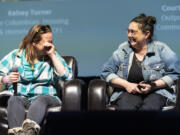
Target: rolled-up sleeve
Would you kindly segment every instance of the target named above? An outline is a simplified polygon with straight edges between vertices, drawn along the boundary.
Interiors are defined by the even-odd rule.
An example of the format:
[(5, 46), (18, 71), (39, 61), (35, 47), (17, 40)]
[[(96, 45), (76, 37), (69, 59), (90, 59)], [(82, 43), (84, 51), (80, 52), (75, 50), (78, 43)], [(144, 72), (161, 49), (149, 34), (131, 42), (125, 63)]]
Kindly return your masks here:
[(160, 79), (162, 80), (170, 87), (174, 84), (174, 80), (170, 77), (169, 76), (165, 76)]
[(65, 80), (71, 80), (72, 78), (72, 68), (70, 68), (62, 57), (56, 52), (55, 55), (56, 53), (56, 55), (64, 66), (65, 68), (65, 72), (64, 73), (60, 75), (61, 74), (57, 73), (56, 69), (54, 67), (54, 71), (58, 79)]
[(11, 70), (14, 63), (15, 54), (17, 50), (16, 49), (10, 52), (10, 53), (3, 57), (1, 61), (0, 62), (0, 75), (3, 75), (1, 76), (6, 75), (11, 71), (9, 70)]
[(101, 79), (106, 80), (108, 82), (110, 82), (115, 79), (119, 77), (117, 74), (119, 68), (120, 62), (119, 58), (118, 60), (118, 55), (117, 53), (119, 52), (115, 51), (112, 56), (113, 57), (110, 57), (108, 61), (104, 64), (101, 72)]
[(166, 70), (165, 75), (160, 79), (162, 80), (170, 87), (172, 86), (177, 79), (179, 79), (180, 75), (180, 60), (176, 53), (174, 53), (166, 44), (161, 52), (161, 56), (166, 65)]

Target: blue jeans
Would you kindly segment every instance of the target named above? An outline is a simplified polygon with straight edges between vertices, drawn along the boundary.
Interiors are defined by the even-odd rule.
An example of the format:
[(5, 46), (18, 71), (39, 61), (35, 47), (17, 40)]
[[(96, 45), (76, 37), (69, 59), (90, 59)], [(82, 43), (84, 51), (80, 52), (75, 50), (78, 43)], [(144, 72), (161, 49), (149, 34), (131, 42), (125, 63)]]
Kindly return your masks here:
[[(9, 100), (8, 99), (7, 115), (9, 128), (20, 127), (21, 127), (24, 120), (26, 119), (30, 119), (34, 121), (38, 124), (42, 124), (40, 123), (42, 122), (44, 117), (47, 110), (47, 107), (52, 107), (59, 106), (60, 104), (60, 102), (55, 98), (49, 95), (41, 95), (34, 99), (32, 102), (28, 101), (28, 99), (24, 97), (16, 96), (11, 96)], [(28, 110), (27, 115), (25, 111), (27, 108)]]

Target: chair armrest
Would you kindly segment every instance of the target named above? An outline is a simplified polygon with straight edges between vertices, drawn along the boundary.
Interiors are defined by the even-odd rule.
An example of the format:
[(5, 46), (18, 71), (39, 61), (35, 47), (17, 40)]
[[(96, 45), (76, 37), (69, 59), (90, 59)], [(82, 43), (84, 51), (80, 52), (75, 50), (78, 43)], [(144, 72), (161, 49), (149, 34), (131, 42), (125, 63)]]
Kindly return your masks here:
[(0, 92), (0, 107), (7, 107), (8, 100), (10, 97), (10, 96), (14, 95), (10, 92), (8, 91), (2, 91), (4, 92)]
[(1, 84), (0, 87), (0, 107), (7, 107), (7, 104), (9, 97), (13, 95), (13, 93), (11, 93), (11, 92), (7, 90), (6, 86), (3, 84)]
[(106, 108), (106, 82), (102, 80), (98, 79), (93, 79), (95, 80), (91, 80), (89, 84), (88, 91), (88, 110), (92, 111), (97, 110), (105, 110)]
[(78, 64), (76, 58), (72, 56), (62, 56), (65, 61), (66, 61), (67, 65), (71, 67), (72, 68), (72, 72), (73, 74), (72, 79), (73, 79), (77, 78), (78, 72)]
[(4, 91), (5, 89), (6, 91), (6, 86), (3, 84), (1, 84), (0, 87), (0, 92)]
[(81, 98), (82, 100), (81, 94), (82, 96), (83, 83), (82, 81), (78, 79), (73, 79), (75, 80), (71, 80), (64, 83), (64, 88), (62, 92), (62, 111), (80, 111), (81, 109)]
[(176, 109), (178, 109), (179, 111), (180, 107), (180, 79), (178, 79), (176, 83), (176, 90), (177, 94), (176, 103)]

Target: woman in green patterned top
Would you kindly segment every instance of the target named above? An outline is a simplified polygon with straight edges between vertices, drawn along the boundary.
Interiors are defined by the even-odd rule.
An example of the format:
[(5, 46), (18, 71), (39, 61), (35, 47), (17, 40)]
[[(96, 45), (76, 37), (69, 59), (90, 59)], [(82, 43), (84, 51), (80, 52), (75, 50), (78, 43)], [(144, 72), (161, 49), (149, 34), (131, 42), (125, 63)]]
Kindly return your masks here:
[[(12, 83), (17, 82), (17, 94), (10, 97), (7, 108), (8, 114), (8, 121), (9, 127), (8, 134), (29, 135), (30, 132), (33, 135), (39, 134), (40, 127), (39, 125), (42, 121), (46, 111), (47, 107), (52, 106), (57, 106), (61, 104), (61, 100), (57, 96), (55, 85), (56, 80), (60, 79), (65, 80), (71, 79), (72, 75), (72, 69), (68, 66), (64, 60), (56, 50), (52, 42), (53, 40), (52, 31), (49, 25), (34, 25), (29, 31), (28, 33), (21, 42), (19, 48), (14, 50), (5, 56), (0, 62), (0, 84), (5, 84), (10, 92), (14, 92)], [(14, 72), (12, 68), (17, 68), (18, 72)], [(25, 116), (25, 109), (28, 109), (28, 113)]]

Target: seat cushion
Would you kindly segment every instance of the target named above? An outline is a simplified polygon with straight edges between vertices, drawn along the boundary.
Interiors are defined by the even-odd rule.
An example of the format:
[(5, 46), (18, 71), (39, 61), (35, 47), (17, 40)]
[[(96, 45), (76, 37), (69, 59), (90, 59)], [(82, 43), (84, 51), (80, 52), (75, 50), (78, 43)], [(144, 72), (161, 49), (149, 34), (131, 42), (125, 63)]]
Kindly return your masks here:
[(61, 111), (62, 107), (63, 106), (58, 106), (56, 107), (52, 107), (48, 108), (47, 113), (52, 112), (57, 112)]

